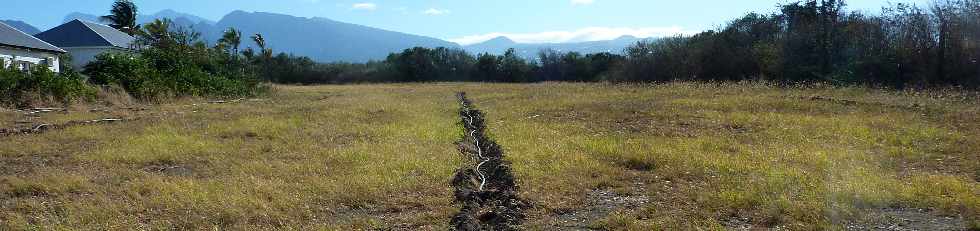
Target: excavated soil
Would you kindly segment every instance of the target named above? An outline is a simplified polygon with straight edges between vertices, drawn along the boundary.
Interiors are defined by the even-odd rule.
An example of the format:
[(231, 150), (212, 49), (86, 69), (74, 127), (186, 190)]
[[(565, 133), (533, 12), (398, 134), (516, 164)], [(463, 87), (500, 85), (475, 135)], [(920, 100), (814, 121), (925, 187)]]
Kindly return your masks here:
[(467, 99), (465, 93), (459, 93), (458, 97), (461, 104), (460, 116), (465, 129), (465, 133), (462, 140), (458, 142), (460, 153), (471, 159), (466, 165), (458, 169), (452, 182), (455, 192), (455, 201), (462, 209), (453, 217), (451, 224), (455, 230), (518, 230), (525, 219), (524, 211), (529, 204), (518, 197), (518, 188), (511, 170), (510, 163), (504, 160), (504, 155), (499, 145), (485, 135), (486, 126), (484, 120), (484, 114), (480, 111), (473, 108), (472, 102)]

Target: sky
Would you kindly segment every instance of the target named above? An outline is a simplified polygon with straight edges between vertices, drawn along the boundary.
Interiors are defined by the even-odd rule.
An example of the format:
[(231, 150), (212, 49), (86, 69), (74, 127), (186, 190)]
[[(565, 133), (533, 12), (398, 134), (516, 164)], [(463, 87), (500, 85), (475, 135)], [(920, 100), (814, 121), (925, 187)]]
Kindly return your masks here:
[[(499, 36), (506, 36), (518, 42), (528, 43), (541, 42), (569, 42), (613, 39), (625, 35), (649, 37), (692, 33), (714, 28), (749, 12), (769, 13), (774, 11), (777, 5), (789, 0), (536, 0), (246, 0), (134, 0), (142, 14), (150, 14), (169, 9), (202, 17), (215, 21), (234, 10), (280, 13), (303, 17), (320, 17), (384, 29), (444, 39), (465, 45), (484, 41)], [(47, 0), (43, 2), (5, 0), (0, 6), (0, 18), (25, 21), (43, 30), (59, 25), (68, 13), (77, 12), (99, 15), (106, 15), (113, 0)], [(849, 0), (848, 10), (874, 13), (890, 3), (913, 3), (926, 6), (930, 0)]]

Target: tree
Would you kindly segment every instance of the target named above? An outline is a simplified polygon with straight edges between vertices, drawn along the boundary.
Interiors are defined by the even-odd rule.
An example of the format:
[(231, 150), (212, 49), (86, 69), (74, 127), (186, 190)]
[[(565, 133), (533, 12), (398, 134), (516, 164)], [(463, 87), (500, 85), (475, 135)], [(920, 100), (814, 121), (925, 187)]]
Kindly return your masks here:
[(150, 23), (145, 26), (139, 36), (139, 43), (143, 43), (140, 45), (144, 45), (156, 47), (168, 47), (173, 44), (173, 39), (170, 34), (170, 29), (172, 22), (168, 19), (157, 19)]
[(398, 80), (411, 82), (426, 81), (432, 80), (437, 73), (436, 69), (437, 69), (435, 61), (433, 60), (434, 54), (433, 56), (434, 51), (430, 49), (422, 47), (415, 47), (413, 48), (404, 50), (402, 53), (395, 55), (389, 56), (388, 60), (391, 62), (400, 75), (401, 78)]
[(500, 68), (500, 75), (499, 80), (506, 82), (526, 82), (530, 80), (530, 76), (532, 72), (532, 66), (528, 64), (526, 60), (518, 56), (515, 49), (509, 48), (501, 59)]
[(272, 53), (271, 49), (267, 49), (266, 46), (266, 41), (262, 35), (257, 33), (250, 37), (252, 38), (252, 39), (256, 44), (260, 50), (261, 54), (261, 57), (268, 59), (272, 58)]
[(253, 34), (255, 35), (251, 36), (252, 39), (260, 49), (265, 49), (266, 44), (265, 41), (264, 37), (260, 34)]
[(109, 15), (101, 16), (100, 19), (105, 22), (109, 23), (109, 26), (124, 32), (130, 35), (136, 35), (140, 30), (140, 25), (137, 24), (137, 19), (138, 7), (130, 0), (116, 0), (112, 6)]
[[(241, 42), (241, 31), (237, 30), (234, 28), (230, 28), (224, 32), (222, 38), (218, 39), (218, 44), (222, 47), (227, 49), (231, 49), (231, 53), (236, 54), (237, 56)], [(263, 41), (263, 47), (264, 45), (264, 39)]]
[(245, 56), (246, 60), (251, 60), (255, 55), (255, 51), (251, 48), (249, 47), (242, 51), (243, 56)]
[(484, 53), (479, 55), (476, 62), (476, 66), (474, 69), (473, 80), (480, 81), (492, 81), (496, 79), (500, 74), (500, 58), (495, 55), (487, 53)]
[(539, 51), (538, 56), (538, 60), (540, 65), (539, 69), (538, 76), (540, 80), (549, 81), (555, 81), (562, 80), (561, 57), (560, 53), (554, 50), (549, 48), (550, 49), (544, 49)]
[(602, 52), (600, 53), (595, 53), (586, 55), (586, 60), (587, 58), (590, 65), (589, 69), (591, 72), (589, 75), (590, 78), (589, 81), (597, 81), (599, 80), (610, 71), (623, 60), (623, 56), (606, 52)]
[(888, 24), (886, 27), (893, 45), (891, 51), (894, 57), (897, 68), (894, 83), (896, 87), (905, 87), (909, 85), (925, 85), (928, 81), (928, 76), (932, 74), (929, 70), (932, 55), (936, 46), (933, 35), (933, 26), (927, 13), (920, 8), (905, 4), (899, 4), (885, 10), (885, 17)]

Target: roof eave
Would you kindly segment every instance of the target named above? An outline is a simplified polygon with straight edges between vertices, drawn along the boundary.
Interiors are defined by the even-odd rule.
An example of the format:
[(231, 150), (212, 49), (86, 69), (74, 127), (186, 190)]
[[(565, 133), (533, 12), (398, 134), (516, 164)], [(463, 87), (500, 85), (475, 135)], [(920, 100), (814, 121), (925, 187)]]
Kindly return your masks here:
[(44, 49), (27, 47), (15, 45), (5, 44), (0, 44), (0, 46), (6, 47), (10, 47), (20, 49), (28, 50), (28, 51), (32, 50), (45, 51), (57, 53), (61, 54), (63, 53), (67, 53), (67, 51), (63, 50), (56, 50)]

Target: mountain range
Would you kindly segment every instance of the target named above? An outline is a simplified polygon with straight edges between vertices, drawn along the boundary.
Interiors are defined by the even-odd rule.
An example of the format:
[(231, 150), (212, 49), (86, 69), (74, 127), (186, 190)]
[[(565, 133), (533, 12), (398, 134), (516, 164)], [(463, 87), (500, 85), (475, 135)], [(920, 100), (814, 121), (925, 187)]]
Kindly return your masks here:
[(22, 21), (10, 20), (0, 20), (0, 22), (1, 22), (17, 29), (28, 34), (33, 35), (41, 32), (40, 30), (33, 26), (27, 23)]
[(612, 40), (563, 43), (518, 43), (506, 37), (499, 37), (480, 43), (464, 46), (464, 49), (472, 53), (481, 53), (502, 54), (511, 48), (514, 48), (520, 56), (526, 57), (535, 56), (540, 50), (549, 49), (561, 52), (578, 52), (584, 54), (606, 52), (620, 54), (626, 47), (648, 39), (631, 36), (622, 36)]
[[(569, 43), (518, 43), (506, 37), (500, 37), (480, 43), (463, 46), (440, 39), (386, 30), (318, 17), (308, 18), (272, 13), (235, 11), (228, 14), (218, 21), (213, 21), (197, 16), (170, 10), (165, 10), (154, 14), (138, 16), (137, 21), (141, 25), (157, 19), (169, 18), (177, 25), (195, 30), (201, 33), (204, 40), (212, 44), (216, 42), (227, 28), (235, 28), (242, 31), (243, 37), (242, 49), (254, 46), (249, 37), (257, 33), (264, 36), (270, 48), (277, 52), (283, 52), (308, 57), (321, 62), (360, 62), (385, 59), (388, 54), (416, 46), (461, 48), (473, 53), (485, 53), (502, 54), (509, 48), (515, 48), (521, 56), (531, 57), (544, 48), (567, 52), (573, 51), (583, 53), (609, 52), (620, 53), (625, 47), (644, 39), (626, 36), (612, 40)], [(99, 22), (99, 16), (76, 12), (65, 16), (64, 22), (78, 19), (95, 22)], [(40, 33), (38, 29), (26, 23), (18, 21), (3, 21), (30, 34)]]
[[(235, 28), (241, 31), (243, 35), (242, 49), (255, 46), (248, 37), (257, 33), (263, 35), (267, 42), (267, 46), (275, 51), (310, 57), (320, 62), (332, 62), (336, 61), (355, 62), (383, 59), (390, 53), (417, 46), (428, 47), (459, 47), (457, 44), (434, 38), (414, 35), (336, 21), (324, 18), (306, 18), (274, 13), (235, 11), (230, 13), (215, 23), (196, 16), (167, 10), (159, 13), (138, 18), (138, 23), (145, 24), (156, 19), (169, 18), (177, 25), (194, 29), (202, 34), (203, 39), (213, 44), (218, 40), (227, 28)], [(98, 16), (80, 13), (73, 13), (66, 16), (65, 21), (77, 19), (92, 21), (98, 20)]]
[(408, 34), (330, 20), (325, 18), (305, 18), (273, 13), (251, 13), (240, 11), (236, 11), (227, 15), (217, 23), (214, 38), (218, 38), (223, 28), (236, 28), (246, 35), (261, 33), (269, 43), (269, 47), (274, 50), (290, 52), (300, 55), (308, 56), (319, 61), (338, 61), (361, 62), (375, 59), (383, 59), (390, 53), (417, 46), (426, 47), (457, 47), (457, 44), (434, 38)]
[[(151, 15), (139, 15), (137, 18), (137, 24), (146, 24), (158, 19), (168, 18), (173, 20), (175, 24), (186, 26), (194, 25), (199, 23), (210, 24), (215, 24), (215, 22), (198, 16), (174, 11), (167, 9)], [(100, 16), (78, 12), (74, 12), (67, 15), (63, 20), (63, 22), (68, 22), (77, 19), (94, 22), (100, 22)]]

